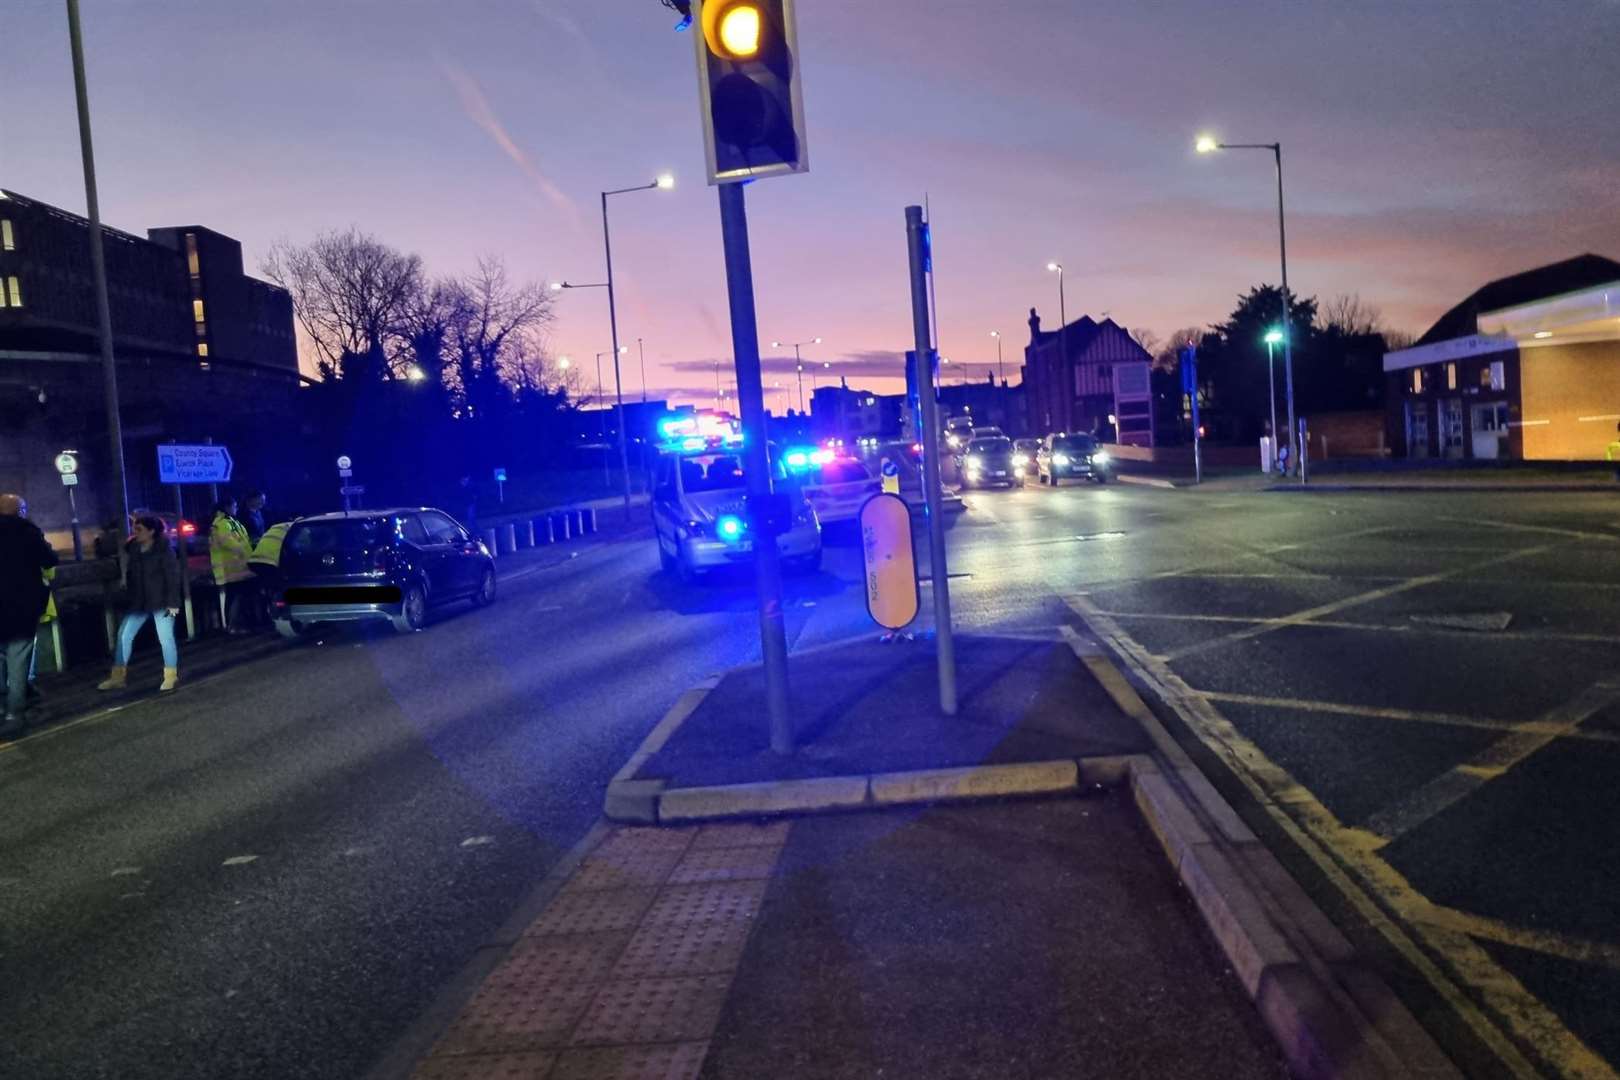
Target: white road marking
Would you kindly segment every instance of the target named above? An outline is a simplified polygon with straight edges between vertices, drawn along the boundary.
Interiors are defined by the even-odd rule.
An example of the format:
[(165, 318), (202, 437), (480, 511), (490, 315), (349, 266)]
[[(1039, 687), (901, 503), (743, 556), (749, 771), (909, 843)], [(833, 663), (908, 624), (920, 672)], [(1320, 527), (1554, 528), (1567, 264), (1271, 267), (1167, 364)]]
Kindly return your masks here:
[(116, 878), (116, 877), (136, 875), (141, 873), (141, 867), (120, 867), (112, 870), (110, 876)]
[(495, 843), (495, 837), (487, 835), (480, 835), (466, 838), (459, 845), (464, 848), (479, 846), (491, 845)]
[(357, 857), (368, 853), (370, 849), (363, 847), (351, 847), (344, 850), (341, 854), (345, 857)]
[(223, 862), (222, 866), (229, 866), (244, 865), (256, 861), (259, 857), (256, 855), (239, 855), (228, 858)]

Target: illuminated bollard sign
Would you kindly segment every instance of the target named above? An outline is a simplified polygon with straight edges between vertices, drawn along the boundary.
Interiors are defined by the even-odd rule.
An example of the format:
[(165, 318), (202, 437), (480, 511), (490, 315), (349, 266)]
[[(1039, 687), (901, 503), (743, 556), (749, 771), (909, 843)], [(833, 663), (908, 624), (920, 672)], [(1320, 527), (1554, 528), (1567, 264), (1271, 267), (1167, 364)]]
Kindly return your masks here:
[(902, 498), (889, 492), (871, 496), (862, 506), (859, 515), (868, 612), (878, 625), (895, 632), (910, 624), (918, 614), (920, 602), (910, 509)]

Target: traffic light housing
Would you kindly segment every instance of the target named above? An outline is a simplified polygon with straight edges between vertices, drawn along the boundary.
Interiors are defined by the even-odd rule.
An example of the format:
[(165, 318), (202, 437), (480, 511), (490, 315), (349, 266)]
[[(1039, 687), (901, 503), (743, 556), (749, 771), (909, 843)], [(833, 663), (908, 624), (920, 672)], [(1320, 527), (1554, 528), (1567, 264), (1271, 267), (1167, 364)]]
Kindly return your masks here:
[(695, 20), (701, 31), (695, 35), (708, 176), (711, 185), (808, 170), (793, 0), (703, 0), (695, 6)]

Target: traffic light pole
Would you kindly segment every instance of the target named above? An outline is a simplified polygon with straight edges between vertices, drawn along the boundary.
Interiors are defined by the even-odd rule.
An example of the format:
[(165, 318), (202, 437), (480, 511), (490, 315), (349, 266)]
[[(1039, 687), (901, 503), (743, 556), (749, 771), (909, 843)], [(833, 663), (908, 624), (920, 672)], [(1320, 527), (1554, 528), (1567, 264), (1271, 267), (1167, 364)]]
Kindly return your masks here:
[(923, 446), (923, 480), (929, 535), (930, 565), (935, 618), (940, 708), (946, 716), (955, 716), (958, 707), (954, 647), (943, 522), (940, 468), (940, 427), (934, 386), (925, 251), (926, 226), (921, 206), (908, 206), (905, 210), (909, 256), (916, 363), (916, 380), (920, 402), (920, 440)]
[(781, 755), (792, 753), (794, 740), (788, 701), (787, 649), (782, 601), (781, 568), (776, 529), (770, 509), (772, 494), (767, 428), (759, 352), (743, 183), (724, 183), (718, 187), (724, 253), (737, 380), (737, 397), (741, 408), (745, 440), (743, 449), (749, 529), (752, 536), (771, 750)]

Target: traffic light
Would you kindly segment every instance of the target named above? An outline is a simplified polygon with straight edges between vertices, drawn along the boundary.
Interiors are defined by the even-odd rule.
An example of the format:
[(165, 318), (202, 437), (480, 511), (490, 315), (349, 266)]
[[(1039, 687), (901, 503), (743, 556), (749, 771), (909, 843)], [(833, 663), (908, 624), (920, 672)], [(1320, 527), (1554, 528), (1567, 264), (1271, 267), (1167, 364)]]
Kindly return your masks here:
[(724, 183), (808, 170), (793, 0), (704, 0), (696, 6), (696, 20), (701, 30), (696, 36), (701, 104), (710, 183)]

